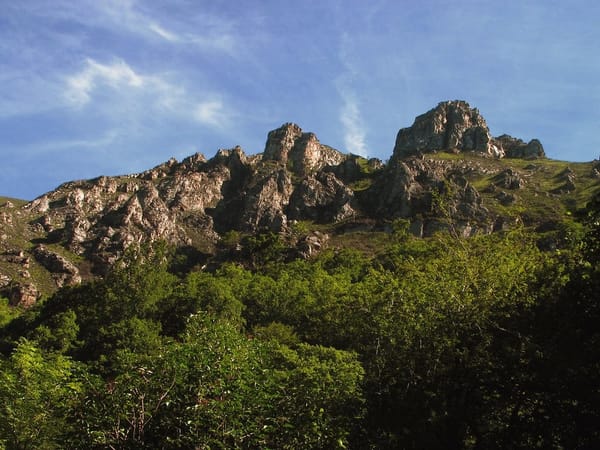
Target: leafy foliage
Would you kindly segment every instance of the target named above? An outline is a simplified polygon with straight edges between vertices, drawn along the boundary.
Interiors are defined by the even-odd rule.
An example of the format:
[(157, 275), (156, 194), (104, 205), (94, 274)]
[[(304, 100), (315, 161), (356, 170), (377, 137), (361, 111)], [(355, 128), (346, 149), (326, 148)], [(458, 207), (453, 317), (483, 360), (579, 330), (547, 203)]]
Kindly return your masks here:
[(66, 357), (50, 355), (46, 356), (30, 341), (21, 339), (10, 357), (0, 362), (0, 443), (9, 449), (44, 448), (62, 448), (66, 438), (73, 429), (70, 419), (79, 406), (80, 394), (83, 389), (82, 382), (77, 378), (75, 365)]
[(134, 250), (104, 279), (59, 291), (40, 305), (18, 316), (5, 306), (1, 334), (6, 353), (0, 364), (0, 430), (5, 448), (467, 448), (594, 448), (600, 445), (597, 423), (600, 418), (600, 349), (598, 293), (600, 289), (598, 205), (591, 203), (583, 225), (567, 225), (558, 251), (540, 251), (537, 236), (522, 231), (463, 239), (445, 233), (428, 240), (411, 238), (403, 221), (396, 221), (385, 248), (372, 257), (350, 249), (328, 251), (309, 261), (285, 261), (285, 252), (277, 235), (245, 236), (244, 247), (253, 249), (252, 270), (228, 263), (213, 272), (170, 273), (172, 253), (165, 245)]

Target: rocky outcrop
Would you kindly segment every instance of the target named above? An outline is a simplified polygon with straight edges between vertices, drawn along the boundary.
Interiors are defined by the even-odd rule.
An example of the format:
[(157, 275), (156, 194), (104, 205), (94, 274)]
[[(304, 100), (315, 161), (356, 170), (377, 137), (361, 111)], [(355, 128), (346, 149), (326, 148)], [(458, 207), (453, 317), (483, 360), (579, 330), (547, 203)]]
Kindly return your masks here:
[(502, 205), (507, 206), (511, 205), (517, 201), (517, 197), (514, 194), (505, 192), (506, 191), (501, 191), (496, 194), (496, 198)]
[(290, 218), (297, 220), (312, 220), (319, 223), (335, 222), (347, 219), (356, 215), (354, 198), (353, 191), (335, 177), (333, 173), (322, 172), (316, 177), (303, 180), (297, 187), (290, 198), (288, 210)]
[(393, 154), (395, 158), (404, 158), (425, 153), (441, 151), (458, 152), (470, 151), (486, 156), (531, 159), (544, 158), (545, 154), (543, 147), (539, 140), (533, 139), (527, 143), (505, 134), (495, 138), (491, 137), (487, 124), (477, 109), (471, 108), (467, 102), (461, 101), (449, 101), (439, 103), (435, 108), (422, 115), (417, 117), (411, 127), (401, 129), (398, 134)]
[(467, 102), (461, 101), (448, 101), (439, 103), (437, 107), (416, 118), (412, 126), (400, 130), (397, 137), (393, 155), (396, 158), (403, 158), (423, 153), (439, 151), (471, 151), (490, 156), (502, 156), (501, 151), (494, 143), (485, 121), (477, 109), (471, 108)]
[(504, 134), (494, 139), (494, 141), (501, 152), (508, 158), (536, 159), (545, 157), (545, 152), (540, 140), (534, 139), (526, 143), (520, 139)]
[(247, 230), (254, 230), (267, 229), (273, 231), (282, 231), (287, 225), (287, 217), (285, 210), (293, 189), (292, 182), (290, 175), (285, 169), (280, 169), (260, 178), (250, 185), (243, 199), (243, 207), (237, 227)]
[(350, 154), (341, 163), (334, 165), (329, 165), (324, 168), (324, 171), (333, 173), (338, 179), (347, 184), (352, 183), (373, 175), (382, 170), (385, 166), (382, 161), (376, 158), (371, 158), (367, 160), (359, 156)]
[[(69, 182), (28, 204), (24, 209), (38, 217), (30, 222), (32, 232), (44, 234), (48, 242), (61, 243), (71, 252), (93, 260), (97, 271), (102, 272), (131, 244), (149, 240), (164, 239), (178, 245), (195, 245), (199, 242), (208, 250), (216, 245), (219, 233), (234, 229), (252, 232), (264, 229), (284, 233), (289, 220), (309, 220), (326, 223), (372, 214), (381, 219), (431, 214), (434, 195), (444, 189), (447, 179), (455, 194), (456, 212), (472, 219), (485, 215), (470, 187), (454, 183), (449, 168), (440, 162), (426, 161), (421, 155), (432, 150), (471, 151), (484, 155), (509, 156), (540, 154), (539, 146), (533, 141), (527, 144), (504, 135), (496, 146), (480, 113), (463, 101), (441, 102), (437, 107), (417, 118), (413, 126), (399, 131), (393, 155), (388, 166), (375, 159), (367, 160), (354, 155), (347, 155), (320, 143), (315, 134), (303, 131), (298, 125), (287, 123), (269, 133), (262, 154), (248, 157), (240, 147), (219, 151), (211, 160), (198, 153), (178, 162), (172, 159), (140, 174), (118, 177), (99, 177), (93, 180)], [(499, 184), (505, 189), (515, 189), (523, 180), (508, 179)], [(7, 214), (3, 221), (12, 220)]]
[(0, 254), (0, 259), (5, 261), (9, 263), (16, 264), (24, 268), (29, 268), (30, 259), (29, 258), (22, 249), (14, 248), (13, 249), (9, 249), (2, 254)]
[(302, 130), (298, 125), (291, 123), (286, 123), (279, 128), (269, 132), (262, 157), (263, 161), (278, 161), (283, 163), (287, 163), (289, 154), (296, 142), (302, 135)]
[(292, 172), (300, 176), (306, 175), (321, 169), (326, 166), (332, 166), (340, 164), (347, 157), (331, 147), (320, 144), (315, 134), (311, 133), (304, 133), (298, 125), (291, 123), (286, 123), (281, 127), (273, 131), (269, 132), (262, 159), (265, 161), (276, 161), (284, 164)]
[(11, 281), (11, 277), (8, 276), (2, 273), (0, 273), (0, 292), (4, 293), (3, 292), (4, 288), (5, 288), (10, 285)]
[[(350, 232), (352, 225), (369, 223), (371, 228), (386, 229), (394, 219), (406, 219), (409, 231), (418, 236), (429, 236), (437, 231), (449, 229), (457, 235), (466, 236), (506, 229), (514, 223), (500, 219), (484, 201), (506, 207), (525, 200), (527, 192), (513, 193), (523, 189), (535, 189), (534, 195), (562, 195), (576, 189), (579, 182), (572, 171), (559, 174), (553, 181), (555, 192), (543, 192), (542, 185), (533, 181), (545, 169), (541, 161), (523, 168), (507, 169), (506, 162), (496, 158), (543, 158), (543, 146), (535, 139), (527, 143), (507, 135), (492, 138), (484, 118), (464, 101), (449, 101), (416, 118), (411, 127), (399, 130), (390, 163), (342, 153), (320, 142), (315, 134), (303, 131), (298, 125), (287, 123), (269, 133), (262, 154), (246, 155), (240, 146), (218, 150), (211, 159), (198, 152), (179, 162), (173, 159), (139, 174), (67, 182), (22, 207), (6, 200), (0, 208), (0, 269), (11, 274), (10, 285), (24, 286), (36, 277), (36, 270), (44, 266), (58, 286), (74, 284), (90, 274), (104, 274), (129, 246), (163, 239), (178, 247), (195, 250), (204, 268), (220, 259), (220, 238), (229, 232), (246, 234), (267, 231), (281, 233), (301, 257), (310, 257), (324, 247), (327, 236), (305, 231), (302, 239), (298, 240), (293, 222), (327, 224), (346, 222), (335, 226), (336, 233)], [(27, 287), (10, 295), (14, 304), (30, 304), (36, 295)], [(450, 158), (430, 155), (436, 152), (465, 152), (486, 158)], [(486, 184), (483, 198), (475, 187)], [(600, 163), (589, 170), (600, 175)], [(13, 254), (11, 245), (23, 249)], [(15, 241), (13, 234), (23, 232)]]
[(61, 287), (65, 285), (74, 285), (78, 284), (82, 281), (77, 267), (62, 256), (55, 252), (51, 251), (42, 245), (38, 245), (33, 250), (33, 254), (37, 261), (50, 272), (57, 286)]
[(308, 259), (320, 253), (326, 246), (329, 239), (329, 235), (322, 233), (318, 231), (314, 231), (306, 235), (299, 239), (296, 245), (296, 249), (298, 253), (301, 258)]
[(571, 192), (576, 189), (576, 185), (575, 181), (576, 177), (572, 169), (568, 167), (559, 174), (557, 178), (563, 183), (562, 185), (552, 191), (555, 194), (562, 194)]
[(473, 234), (477, 232), (487, 232), (490, 220), (489, 211), (485, 208), (480, 194), (467, 180), (464, 175), (470, 171), (468, 167), (457, 166), (451, 162), (429, 159), (407, 158), (392, 161), (386, 173), (377, 182), (373, 189), (372, 203), (375, 205), (374, 214), (381, 217), (387, 217), (391, 219), (400, 218), (411, 220), (410, 228), (412, 232), (420, 236), (428, 236), (442, 229), (447, 229), (449, 224), (462, 224), (463, 234)]
[(507, 189), (516, 190), (523, 188), (525, 184), (524, 180), (521, 176), (516, 170), (510, 168), (503, 171), (494, 177), (495, 185), (499, 187)]
[(37, 301), (40, 295), (38, 290), (34, 284), (30, 283), (26, 283), (24, 284), (14, 284), (9, 288), (8, 293), (9, 304), (13, 306), (20, 307), (25, 309), (30, 307), (34, 305)]

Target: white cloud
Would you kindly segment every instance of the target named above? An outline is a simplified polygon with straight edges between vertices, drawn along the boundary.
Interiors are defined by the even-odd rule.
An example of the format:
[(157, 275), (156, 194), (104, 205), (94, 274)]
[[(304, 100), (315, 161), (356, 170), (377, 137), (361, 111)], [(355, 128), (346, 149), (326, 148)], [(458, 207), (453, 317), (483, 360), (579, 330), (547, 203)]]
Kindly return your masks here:
[(228, 121), (228, 115), (225, 111), (223, 104), (220, 100), (210, 100), (197, 104), (194, 111), (194, 118), (201, 123), (218, 127), (223, 127)]
[(367, 156), (366, 132), (356, 96), (351, 86), (352, 80), (358, 72), (353, 62), (351, 53), (352, 45), (348, 34), (343, 33), (341, 37), (341, 45), (339, 51), (339, 58), (345, 71), (337, 78), (336, 83), (338, 92), (343, 102), (339, 118), (344, 128), (344, 140), (347, 150), (352, 153), (362, 156)]
[(347, 150), (351, 153), (367, 157), (366, 133), (364, 129), (363, 123), (357, 101), (352, 95), (347, 92), (342, 93), (344, 103), (340, 115), (340, 120), (344, 128), (344, 140)]
[[(96, 25), (119, 31), (124, 31), (135, 34), (141, 37), (152, 39), (158, 37), (172, 44), (187, 45), (193, 45), (205, 51), (215, 51), (234, 55), (238, 42), (234, 34), (236, 27), (232, 22), (218, 16), (206, 14), (193, 14), (193, 21), (188, 18), (178, 18), (174, 15), (165, 18), (152, 9), (151, 3), (146, 4), (131, 0), (107, 0), (99, 2), (92, 2), (91, 7), (97, 11), (99, 17), (93, 18), (82, 17), (77, 9), (78, 20), (86, 22), (91, 21)], [(197, 30), (202, 30), (201, 34)]]
[(106, 113), (114, 121), (122, 123), (136, 121), (141, 123), (161, 117), (168, 119), (187, 120), (214, 127), (223, 128), (230, 123), (230, 114), (222, 100), (213, 92), (189, 91), (183, 84), (174, 82), (163, 75), (142, 73), (136, 70), (121, 59), (105, 65), (92, 59), (87, 59), (84, 68), (77, 73), (66, 78), (64, 96), (69, 106), (78, 111), (84, 107)]
[(129, 88), (140, 89), (149, 83), (144, 77), (137, 74), (131, 67), (121, 60), (116, 61), (111, 64), (107, 65), (99, 63), (91, 59), (87, 59), (85, 68), (80, 72), (67, 78), (67, 89), (64, 95), (70, 103), (75, 106), (82, 106), (90, 102), (93, 91), (103, 84), (116, 90), (120, 90)]
[(176, 13), (177, 7), (169, 8), (168, 13), (158, 7), (158, 2), (151, 2), (132, 0), (53, 0), (52, 8), (42, 7), (35, 2), (9, 2), (7, 15), (18, 14), (45, 21), (48, 25), (58, 21), (81, 25), (89, 29), (100, 29), (113, 35), (140, 38), (151, 44), (161, 41), (176, 45), (194, 46), (202, 51), (222, 53), (232, 56), (239, 55), (238, 47), (246, 43), (238, 38), (240, 27), (236, 22), (217, 14), (199, 13), (195, 7), (189, 8), (187, 13)]

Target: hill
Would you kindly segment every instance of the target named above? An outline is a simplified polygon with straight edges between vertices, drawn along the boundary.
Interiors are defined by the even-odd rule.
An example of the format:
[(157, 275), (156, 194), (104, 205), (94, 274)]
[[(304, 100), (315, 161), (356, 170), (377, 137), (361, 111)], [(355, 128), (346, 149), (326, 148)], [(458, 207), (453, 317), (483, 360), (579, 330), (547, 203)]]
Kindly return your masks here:
[[(240, 147), (219, 151), (210, 160), (198, 153), (179, 162), (173, 159), (143, 173), (68, 182), (28, 203), (7, 199), (0, 200), (0, 292), (11, 299), (11, 304), (27, 306), (64, 285), (72, 285), (105, 273), (130, 245), (165, 240), (178, 247), (192, 265), (213, 267), (229, 257), (230, 247), (245, 236), (267, 232), (279, 233), (297, 258), (313, 255), (328, 245), (341, 248), (359, 243), (365, 250), (376, 252), (377, 233), (389, 233), (395, 220), (405, 220), (412, 235), (425, 238), (445, 229), (464, 237), (522, 227), (541, 233), (557, 231), (600, 190), (600, 162), (572, 163), (547, 159), (540, 141), (525, 142), (507, 135), (493, 138), (478, 111), (462, 101), (445, 102), (415, 119), (414, 125), (400, 130), (389, 163), (347, 154), (320, 143), (316, 135), (290, 123), (268, 133), (264, 153), (248, 157)], [(357, 237), (356, 233), (370, 233), (369, 243)]]
[(398, 133), (393, 154), (387, 163), (345, 154), (320, 143), (315, 135), (289, 123), (269, 133), (263, 154), (248, 156), (239, 148), (221, 151), (209, 160), (198, 154), (179, 162), (173, 160), (140, 174), (69, 182), (29, 203), (3, 198), (0, 315), (0, 448), (90, 448), (181, 449), (220, 448), (393, 449), (600, 448), (600, 389), (600, 200), (597, 162), (575, 164), (545, 159), (542, 144), (505, 136), (492, 138), (482, 117), (465, 102), (443, 102)]

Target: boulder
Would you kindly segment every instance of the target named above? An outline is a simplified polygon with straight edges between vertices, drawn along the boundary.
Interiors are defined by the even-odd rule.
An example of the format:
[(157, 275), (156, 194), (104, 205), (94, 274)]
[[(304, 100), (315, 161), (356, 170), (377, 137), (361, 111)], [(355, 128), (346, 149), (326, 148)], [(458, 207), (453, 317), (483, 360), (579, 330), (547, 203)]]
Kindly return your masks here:
[(9, 290), (8, 294), (9, 304), (12, 306), (20, 307), (25, 309), (29, 308), (35, 304), (40, 295), (39, 292), (34, 284), (30, 283), (20, 284), (14, 284)]
[(326, 244), (329, 239), (329, 235), (322, 233), (318, 231), (314, 231), (299, 239), (296, 245), (296, 248), (300, 257), (307, 259), (318, 254), (325, 248)]
[(507, 189), (516, 190), (521, 189), (525, 184), (524, 180), (517, 171), (509, 168), (503, 171), (494, 178), (496, 186)]

